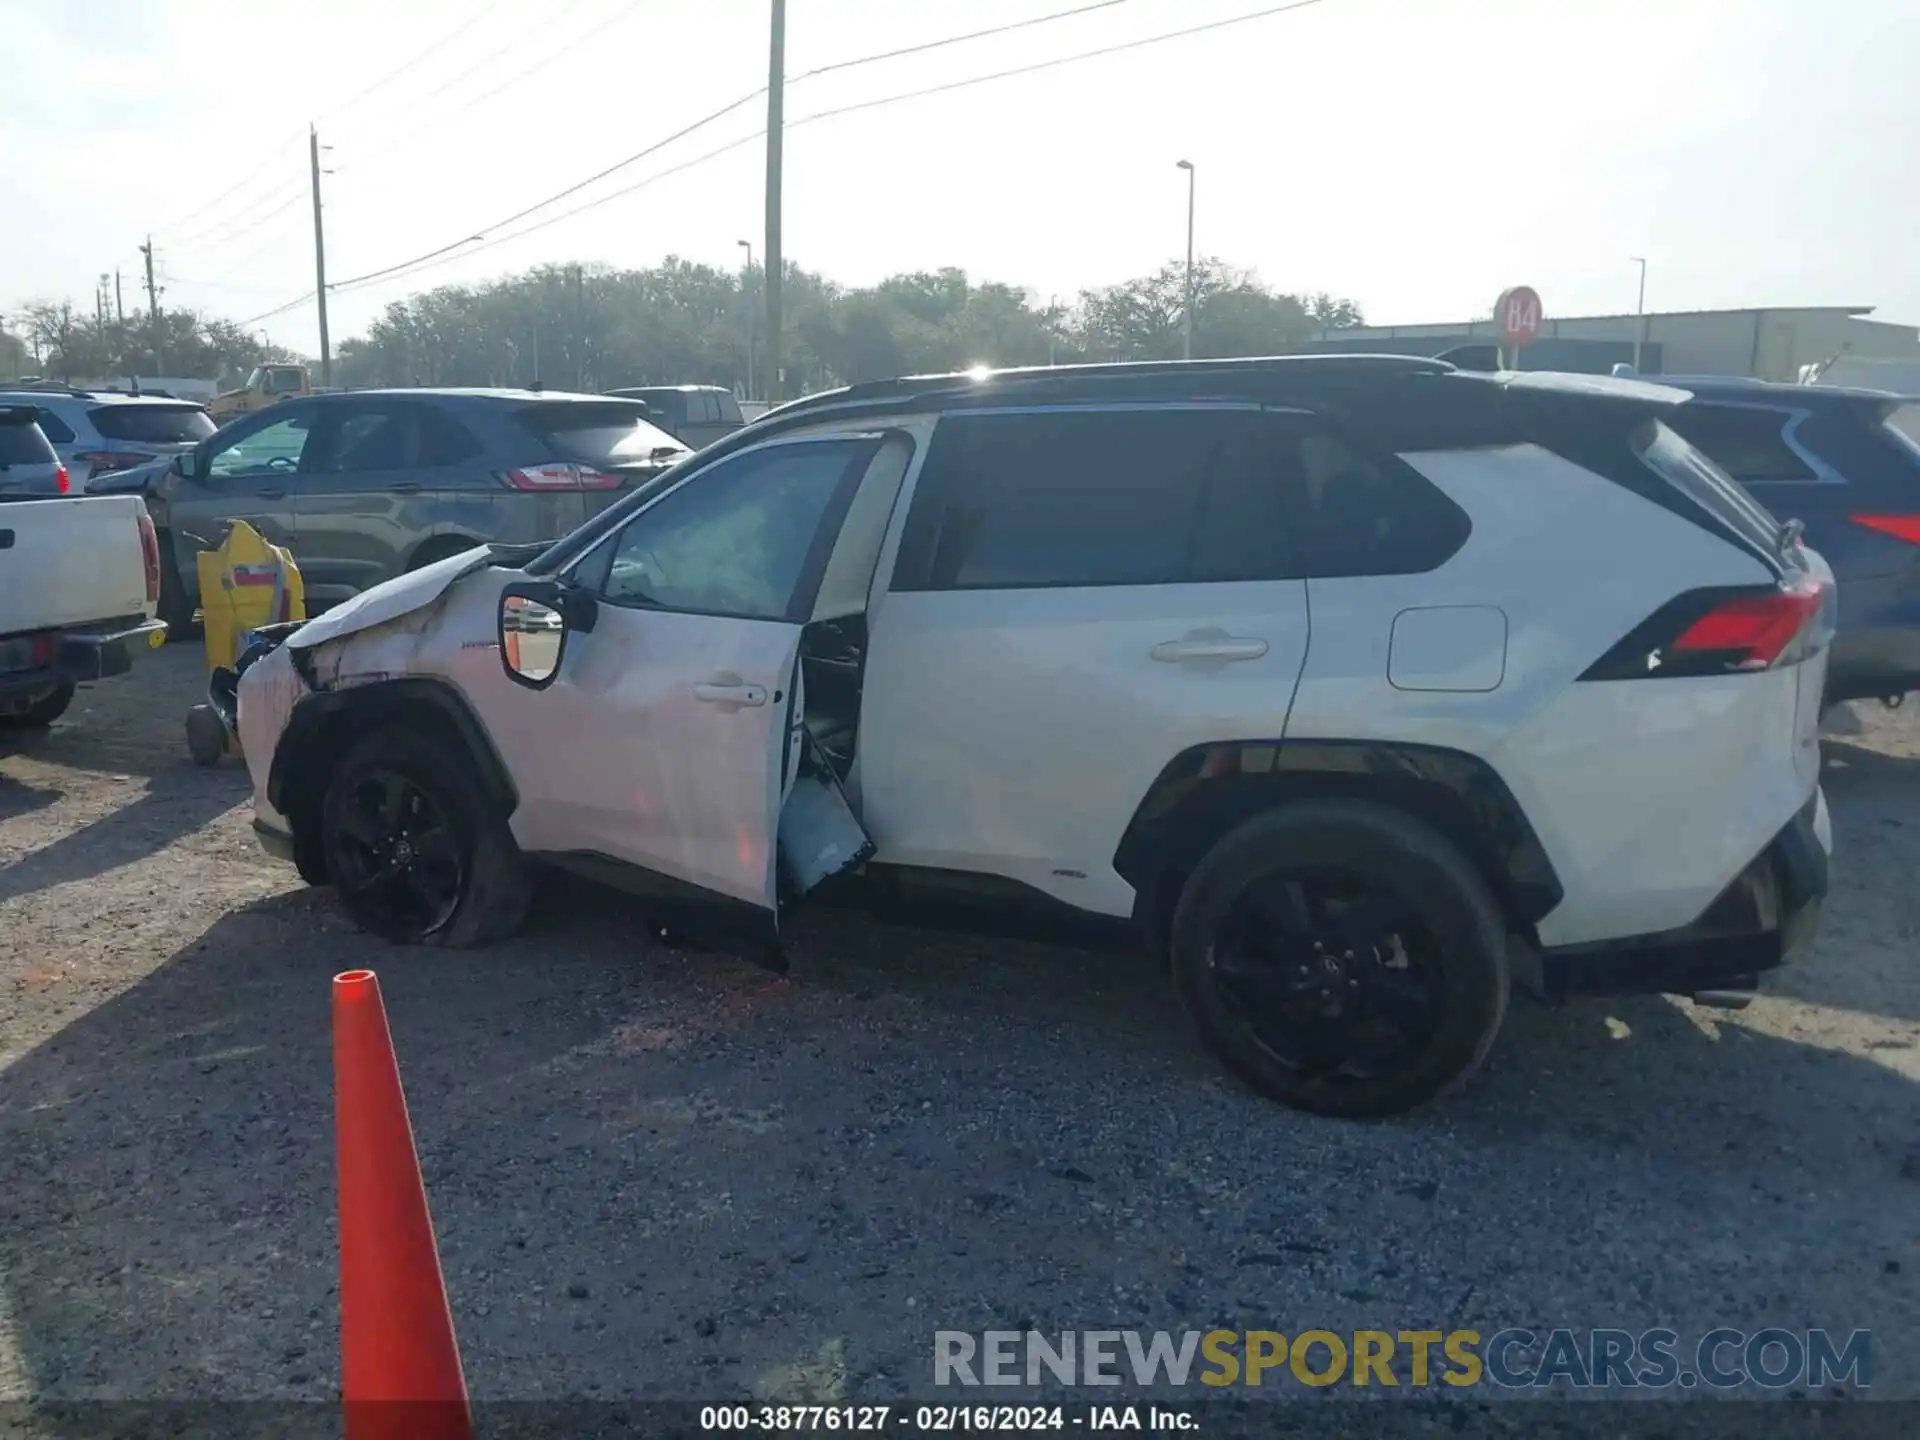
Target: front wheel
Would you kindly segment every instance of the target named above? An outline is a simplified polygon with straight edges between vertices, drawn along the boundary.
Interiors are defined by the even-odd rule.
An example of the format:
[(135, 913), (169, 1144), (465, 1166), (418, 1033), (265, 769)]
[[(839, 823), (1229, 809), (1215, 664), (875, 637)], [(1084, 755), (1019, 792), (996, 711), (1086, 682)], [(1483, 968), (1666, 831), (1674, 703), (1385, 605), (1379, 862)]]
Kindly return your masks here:
[(322, 802), (319, 839), (326, 870), (348, 915), (364, 930), (396, 943), (470, 948), (510, 935), (523, 922), (530, 898), (528, 875), (516, 844), (467, 764), (432, 738), (398, 726), (366, 735), (339, 763)]
[(1172, 962), (1182, 999), (1205, 1039), (1231, 1070), (1265, 1094), (1301, 1111), (1341, 1118), (1381, 1118), (1419, 1108), (1463, 1082), (1483, 1061), (1504, 1018), (1509, 992), (1506, 931), (1497, 903), (1472, 863), (1445, 836), (1402, 812), (1365, 801), (1317, 800), (1283, 806), (1245, 822), (1214, 845), (1185, 884), (1172, 922)]

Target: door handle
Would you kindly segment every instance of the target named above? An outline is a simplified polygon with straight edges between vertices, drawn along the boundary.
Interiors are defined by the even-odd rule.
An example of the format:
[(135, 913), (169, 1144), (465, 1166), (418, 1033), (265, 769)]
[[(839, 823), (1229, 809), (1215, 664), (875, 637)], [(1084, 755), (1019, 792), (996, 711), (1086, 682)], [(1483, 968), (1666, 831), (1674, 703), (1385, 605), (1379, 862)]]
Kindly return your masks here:
[(751, 707), (763, 706), (767, 703), (768, 695), (764, 687), (740, 683), (703, 682), (694, 684), (693, 688), (696, 699), (706, 703)]
[(287, 493), (285, 488), (263, 488), (257, 492), (260, 498), (271, 499), (284, 499)]
[(1177, 641), (1164, 642), (1153, 647), (1150, 653), (1153, 660), (1168, 663), (1182, 663), (1207, 661), (1224, 662), (1254, 660), (1268, 654), (1268, 642), (1257, 638), (1221, 635), (1192, 635)]
[(418, 493), (421, 488), (417, 482), (401, 481), (391, 484), (388, 488), (391, 493), (402, 494)]

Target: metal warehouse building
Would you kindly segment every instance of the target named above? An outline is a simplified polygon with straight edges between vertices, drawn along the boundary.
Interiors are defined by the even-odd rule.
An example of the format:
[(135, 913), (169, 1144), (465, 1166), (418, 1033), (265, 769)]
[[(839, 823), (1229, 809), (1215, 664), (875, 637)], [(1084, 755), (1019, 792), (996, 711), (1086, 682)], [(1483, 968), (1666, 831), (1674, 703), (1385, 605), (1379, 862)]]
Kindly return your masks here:
[[(1803, 366), (1843, 355), (1920, 360), (1920, 329), (1871, 319), (1874, 306), (1687, 311), (1546, 319), (1539, 339), (1521, 352), (1521, 368), (1605, 374), (1616, 364), (1633, 362), (1636, 338), (1641, 341), (1640, 373), (1736, 375), (1778, 381), (1795, 381)], [(1369, 326), (1322, 332), (1303, 348), (1320, 353), (1380, 352), (1442, 356), (1466, 368), (1494, 368), (1494, 321), (1490, 318), (1449, 324)]]

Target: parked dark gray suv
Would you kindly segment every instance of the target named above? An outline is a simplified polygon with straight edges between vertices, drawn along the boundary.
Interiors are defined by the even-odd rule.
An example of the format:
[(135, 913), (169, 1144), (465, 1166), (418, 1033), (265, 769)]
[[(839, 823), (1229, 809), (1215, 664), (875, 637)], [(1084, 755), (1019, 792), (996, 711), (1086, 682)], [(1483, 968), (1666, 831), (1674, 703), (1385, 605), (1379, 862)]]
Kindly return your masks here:
[(622, 493), (643, 484), (691, 452), (648, 420), (645, 405), (610, 397), (519, 390), (423, 389), (334, 393), (289, 400), (231, 423), (184, 454), (90, 483), (91, 493), (136, 491), (145, 495), (162, 539), (162, 618), (185, 625), (199, 605), (196, 555), (229, 521), (244, 520), (297, 558), (310, 608), (325, 609), (398, 574), (483, 543), (551, 541), (571, 531)]
[(1687, 390), (1694, 397), (1666, 421), (1731, 475), (1778, 518), (1803, 522), (1806, 542), (1828, 561), (1838, 581), (1839, 626), (1827, 677), (1825, 699), (1828, 704), (1867, 698), (1899, 699), (1920, 687), (1920, 442), (1920, 402), (1878, 391), (1764, 382), (1732, 377), (1663, 377), (1651, 377)]

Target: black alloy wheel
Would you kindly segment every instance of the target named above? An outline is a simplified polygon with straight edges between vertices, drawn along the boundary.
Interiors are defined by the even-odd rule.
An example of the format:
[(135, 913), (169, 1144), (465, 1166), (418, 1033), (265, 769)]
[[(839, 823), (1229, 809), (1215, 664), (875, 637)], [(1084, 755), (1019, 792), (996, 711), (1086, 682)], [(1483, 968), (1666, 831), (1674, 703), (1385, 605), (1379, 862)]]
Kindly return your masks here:
[(333, 816), (326, 838), (328, 867), (346, 908), (369, 929), (390, 939), (414, 943), (433, 934), (449, 923), (459, 906), (466, 885), (467, 863), (448, 807), (429, 785), (397, 769), (375, 768), (357, 774)]
[(1252, 883), (1222, 917), (1210, 950), (1213, 977), (1248, 1039), (1285, 1067), (1322, 1080), (1381, 1079), (1430, 1042), (1439, 1027), (1444, 995), (1433, 938), (1407, 901), (1379, 882), (1336, 870), (1310, 868), (1275, 872)]

